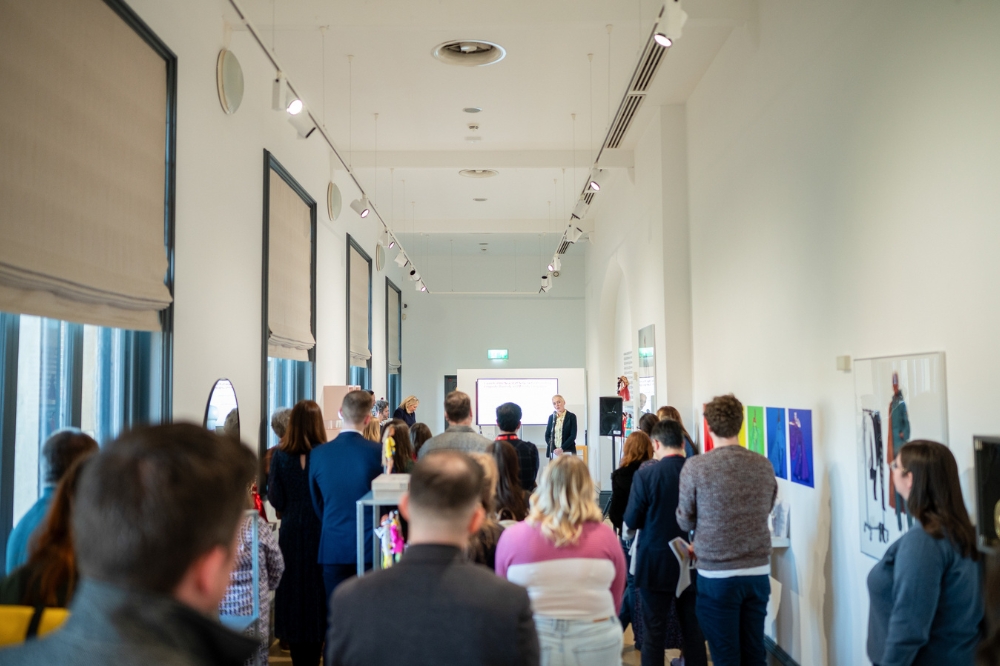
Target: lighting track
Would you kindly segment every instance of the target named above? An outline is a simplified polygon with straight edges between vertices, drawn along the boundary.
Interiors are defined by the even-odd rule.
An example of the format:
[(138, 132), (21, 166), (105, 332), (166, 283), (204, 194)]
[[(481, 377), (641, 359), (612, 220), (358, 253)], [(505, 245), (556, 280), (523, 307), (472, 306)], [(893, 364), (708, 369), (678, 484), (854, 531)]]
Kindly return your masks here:
[[(647, 90), (668, 48), (656, 40), (667, 7), (664, 3), (652, 27), (646, 44), (635, 66), (627, 88), (620, 102), (613, 120), (609, 124), (604, 139), (583, 185), (578, 200), (586, 203), (587, 208), (592, 203), (596, 192), (591, 189), (591, 183), (603, 153), (606, 148), (616, 148), (620, 145), (645, 98)], [(579, 239), (580, 234), (575, 231), (577, 222), (582, 218), (571, 214), (568, 225), (556, 247), (555, 256), (565, 254), (569, 247)], [(586, 206), (581, 215), (586, 216)], [(667, 0), (667, 2), (675, 2), (678, 0)]]
[[(386, 233), (390, 234), (395, 240), (400, 250), (407, 259), (410, 265), (416, 268), (398, 237), (392, 234), (388, 226), (374, 204), (369, 197), (347, 161), (343, 158), (328, 134), (325, 127), (307, 106), (305, 111), (332, 152), (342, 165), (361, 194), (363, 198), (367, 199), (371, 213), (376, 217)], [(301, 99), (301, 96), (287, 77), (287, 72), (279, 64), (274, 53), (267, 47), (248, 16), (237, 0), (227, 0), (255, 40), (276, 71), (284, 73), (284, 82), (297, 99)], [(425, 288), (424, 293), (431, 293)]]

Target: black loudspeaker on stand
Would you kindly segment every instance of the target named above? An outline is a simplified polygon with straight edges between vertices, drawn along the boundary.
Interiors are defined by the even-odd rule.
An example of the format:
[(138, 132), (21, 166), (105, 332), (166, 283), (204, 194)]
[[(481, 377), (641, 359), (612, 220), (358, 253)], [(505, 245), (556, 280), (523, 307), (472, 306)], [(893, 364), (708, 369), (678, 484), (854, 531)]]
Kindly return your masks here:
[(612, 452), (613, 458), (612, 465), (613, 469), (617, 467), (617, 463), (619, 458), (617, 448), (617, 438), (622, 436), (622, 421), (623, 401), (621, 397), (617, 396), (610, 397), (600, 397), (600, 406), (599, 410), (600, 418), (600, 423), (599, 436), (610, 436), (612, 439)]

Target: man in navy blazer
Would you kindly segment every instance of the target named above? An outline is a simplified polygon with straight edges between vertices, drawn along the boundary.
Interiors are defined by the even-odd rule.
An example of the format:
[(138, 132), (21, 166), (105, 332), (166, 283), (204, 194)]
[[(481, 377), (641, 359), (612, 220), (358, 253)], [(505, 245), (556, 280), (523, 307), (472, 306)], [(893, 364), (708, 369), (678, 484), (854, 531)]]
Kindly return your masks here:
[[(680, 569), (669, 543), (676, 537), (687, 539), (688, 535), (677, 525), (676, 512), (678, 506), (680, 473), (685, 461), (683, 428), (676, 421), (664, 420), (654, 425), (650, 434), (654, 452), (654, 463), (640, 468), (634, 475), (628, 503), (624, 516), (624, 523), (630, 530), (640, 530), (636, 547), (634, 582), (642, 600), (641, 611), (644, 628), (643, 648), (640, 664), (663, 666), (666, 625), (671, 598), (675, 596)], [(705, 639), (695, 615), (695, 582), (693, 574), (691, 584), (677, 600), (677, 612), (683, 636), (683, 653), (686, 666), (707, 666)]]
[[(381, 446), (364, 438), (361, 432), (371, 417), (373, 398), (367, 391), (352, 391), (345, 396), (341, 408), (344, 427), (334, 440), (313, 449), (309, 464), (309, 487), (315, 511), (322, 523), (318, 560), (323, 569), (324, 582), (328, 599), (339, 583), (356, 574), (357, 568), (357, 545), (356, 502), (371, 490), (372, 481), (382, 473)], [(365, 524), (365, 550), (366, 564), (372, 562), (372, 526)]]

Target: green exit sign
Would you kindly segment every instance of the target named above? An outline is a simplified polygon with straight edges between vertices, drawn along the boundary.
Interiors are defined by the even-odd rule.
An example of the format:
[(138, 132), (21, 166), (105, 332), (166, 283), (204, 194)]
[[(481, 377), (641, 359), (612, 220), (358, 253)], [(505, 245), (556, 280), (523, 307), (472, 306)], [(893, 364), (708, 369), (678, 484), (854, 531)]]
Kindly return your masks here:
[(508, 360), (508, 349), (489, 349), (488, 352), (488, 360)]

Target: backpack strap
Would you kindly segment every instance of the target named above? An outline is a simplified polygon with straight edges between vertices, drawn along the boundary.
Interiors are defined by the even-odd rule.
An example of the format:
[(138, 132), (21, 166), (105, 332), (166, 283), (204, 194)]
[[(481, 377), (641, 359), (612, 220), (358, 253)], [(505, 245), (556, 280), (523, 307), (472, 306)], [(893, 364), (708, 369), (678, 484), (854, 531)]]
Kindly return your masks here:
[(45, 610), (45, 606), (40, 604), (34, 607), (34, 611), (28, 626), (25, 639), (27, 641), (36, 638), (38, 633), (39, 629)]

